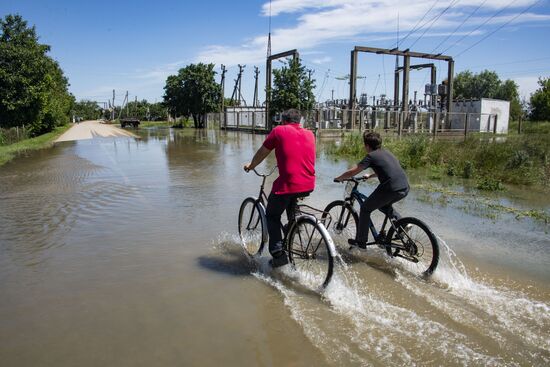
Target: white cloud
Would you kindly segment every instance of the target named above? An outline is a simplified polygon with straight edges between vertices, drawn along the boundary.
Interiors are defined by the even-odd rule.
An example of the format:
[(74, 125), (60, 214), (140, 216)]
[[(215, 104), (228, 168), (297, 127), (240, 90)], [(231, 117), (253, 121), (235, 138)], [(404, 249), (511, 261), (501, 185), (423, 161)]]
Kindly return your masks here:
[(331, 57), (327, 56), (322, 56), (324, 57), (316, 58), (311, 60), (312, 63), (320, 65), (321, 64), (327, 63), (331, 61), (332, 61)]
[[(423, 37), (440, 35), (455, 29), (476, 7), (481, 6), (475, 17), (468, 21), (468, 27), (480, 25), (500, 10), (505, 10), (488, 23), (493, 24), (502, 24), (538, 0), (517, 0), (511, 4), (500, 0), (484, 0), (438, 1), (430, 12), (434, 0), (403, 1), (399, 0), (276, 0), (271, 3), (272, 24), (276, 25), (277, 20), (276, 16), (284, 13), (296, 15), (296, 25), (284, 28), (273, 28), (272, 33), (272, 49), (274, 53), (296, 48), (300, 50), (310, 50), (325, 44), (360, 38), (363, 43), (375, 39), (383, 39), (394, 40), (397, 26), (397, 17), (399, 11), (399, 26), (403, 37), (411, 30), (424, 15), (428, 12), (421, 25), (430, 26), (431, 22), (452, 3), (455, 4), (433, 23), (433, 27)], [(260, 63), (265, 60), (267, 37), (263, 35), (252, 38), (237, 46), (222, 46), (216, 45), (208, 46), (199, 53), (196, 60), (231, 65), (244, 62)], [(516, 19), (513, 23), (547, 21), (550, 16), (531, 13), (526, 13)], [(406, 44), (412, 42), (423, 33), (423, 28), (408, 38)], [(265, 2), (261, 9), (261, 14), (266, 17), (269, 13), (269, 2)], [(472, 36), (484, 31), (472, 32)], [(461, 31), (469, 28), (463, 27)]]

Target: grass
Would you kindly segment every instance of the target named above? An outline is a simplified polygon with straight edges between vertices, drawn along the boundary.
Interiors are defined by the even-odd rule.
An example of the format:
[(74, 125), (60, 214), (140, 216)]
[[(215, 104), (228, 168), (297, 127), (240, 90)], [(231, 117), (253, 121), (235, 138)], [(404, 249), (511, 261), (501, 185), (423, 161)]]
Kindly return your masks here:
[(172, 125), (170, 122), (166, 121), (141, 121), (139, 126), (142, 127), (171, 127)]
[(23, 140), (16, 143), (4, 146), (0, 146), (0, 166), (20, 155), (30, 151), (42, 149), (52, 146), (55, 139), (57, 138), (72, 126), (68, 123), (67, 125), (55, 128), (52, 132), (41, 135), (37, 137)]
[[(550, 134), (550, 121), (522, 121), (522, 134)], [(518, 131), (518, 127), (519, 121), (511, 121), (509, 125), (509, 133), (517, 135)]]
[[(434, 140), (426, 136), (409, 136), (400, 138), (384, 137), (384, 147), (394, 153), (405, 169), (430, 168), (430, 173), (428, 177), (435, 180), (441, 179), (443, 175), (459, 177), (473, 180), (479, 190), (495, 191), (504, 189), (503, 184), (530, 185), (541, 186), (545, 189), (550, 189), (550, 134), (539, 133), (512, 135), (496, 139), (491, 135), (481, 135), (477, 134), (470, 136), (465, 140)], [(328, 149), (331, 154), (359, 161), (365, 154), (362, 138), (358, 133), (346, 137), (340, 146), (331, 145)]]

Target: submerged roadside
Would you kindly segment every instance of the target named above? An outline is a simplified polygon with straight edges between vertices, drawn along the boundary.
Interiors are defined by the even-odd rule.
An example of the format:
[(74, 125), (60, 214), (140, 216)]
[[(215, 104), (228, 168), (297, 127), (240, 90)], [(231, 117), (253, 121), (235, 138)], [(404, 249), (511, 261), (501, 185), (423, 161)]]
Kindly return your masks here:
[(28, 152), (31, 151), (47, 148), (52, 146), (55, 140), (64, 133), (73, 125), (68, 124), (62, 126), (56, 127), (53, 131), (39, 136), (27, 139), (8, 145), (0, 146), (0, 166), (1, 166), (15, 158)]

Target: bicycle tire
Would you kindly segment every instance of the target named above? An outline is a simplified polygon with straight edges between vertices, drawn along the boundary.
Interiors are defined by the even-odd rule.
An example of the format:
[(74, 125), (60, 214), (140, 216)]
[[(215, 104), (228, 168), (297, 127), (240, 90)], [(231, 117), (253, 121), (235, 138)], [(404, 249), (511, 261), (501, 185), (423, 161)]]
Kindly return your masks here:
[[(398, 230), (397, 232), (391, 226), (387, 238), (393, 243), (402, 246), (409, 246), (408, 250), (394, 248), (390, 246), (386, 246), (386, 250), (389, 256), (403, 259), (414, 265), (409, 265), (410, 270), (419, 275), (428, 276), (432, 274), (437, 267), (439, 260), (439, 247), (437, 239), (427, 224), (417, 218), (409, 217), (399, 219), (395, 222), (395, 226)], [(403, 231), (407, 235), (399, 234), (399, 230)]]
[(239, 210), (238, 223), (238, 230), (242, 245), (246, 252), (251, 256), (261, 253), (267, 240), (267, 228), (265, 212), (260, 203), (259, 204), (255, 198), (249, 197), (242, 202)]
[(332, 276), (334, 263), (333, 254), (331, 247), (332, 242), (325, 227), (314, 218), (307, 216), (302, 216), (297, 218), (289, 233), (287, 240), (287, 249), (290, 261), (299, 274), (301, 283), (314, 289), (325, 288), (329, 283)]
[(349, 247), (347, 240), (351, 238), (353, 240), (356, 236), (357, 227), (359, 222), (359, 216), (351, 204), (342, 200), (337, 200), (332, 202), (325, 208), (322, 216), (322, 220), (333, 240), (337, 244), (345, 248)]

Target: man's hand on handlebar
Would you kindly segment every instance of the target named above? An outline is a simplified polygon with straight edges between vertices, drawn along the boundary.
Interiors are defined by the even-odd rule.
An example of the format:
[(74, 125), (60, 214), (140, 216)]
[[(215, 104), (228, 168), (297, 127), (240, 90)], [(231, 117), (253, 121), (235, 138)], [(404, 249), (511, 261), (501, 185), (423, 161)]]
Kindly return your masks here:
[(251, 169), (252, 171), (251, 164), (249, 163), (247, 164), (245, 164), (243, 168), (245, 172), (247, 172), (248, 173)]

